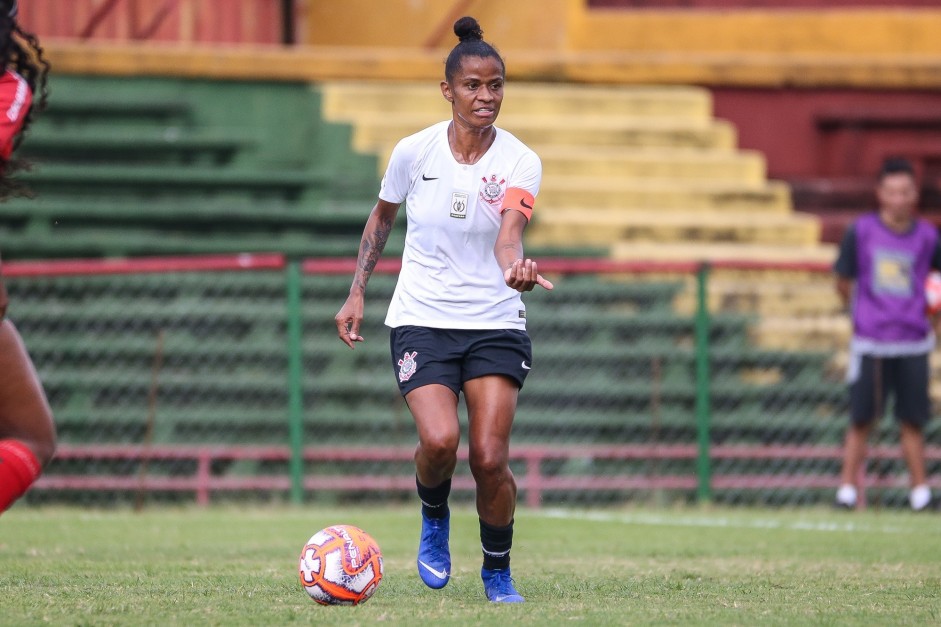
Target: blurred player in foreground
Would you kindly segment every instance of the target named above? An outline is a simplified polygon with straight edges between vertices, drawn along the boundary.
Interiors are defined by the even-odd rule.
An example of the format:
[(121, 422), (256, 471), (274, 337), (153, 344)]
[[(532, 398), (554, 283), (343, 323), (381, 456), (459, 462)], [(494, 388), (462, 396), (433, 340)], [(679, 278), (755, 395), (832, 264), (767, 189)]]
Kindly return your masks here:
[(847, 381), (850, 385), (850, 424), (846, 433), (841, 485), (836, 496), (836, 505), (850, 509), (857, 505), (857, 476), (866, 456), (867, 441), (873, 426), (883, 413), (887, 398), (894, 396), (895, 416), (900, 428), (901, 449), (909, 471), (911, 509), (924, 510), (931, 501), (931, 493), (926, 481), (923, 429), (931, 414), (929, 391), (929, 355), (936, 342), (926, 310), (925, 283), (930, 270), (941, 268), (941, 251), (937, 228), (915, 215), (918, 199), (918, 189), (912, 165), (904, 159), (893, 158), (885, 161), (879, 175), (876, 193), (879, 207), (877, 212), (859, 218), (845, 233), (835, 265), (838, 293), (851, 311), (853, 326)]
[(458, 402), (463, 391), (469, 418), (469, 463), (475, 481), (483, 559), (482, 578), (487, 599), (500, 603), (522, 603), (509, 571), (517, 488), (509, 463), (509, 442), (519, 391), (533, 363), (521, 292), (553, 285), (538, 274), (536, 263), (523, 257), (522, 235), (530, 219), (541, 181), (542, 165), (536, 154), (509, 133), (494, 126), (504, 97), (505, 64), (495, 49), (483, 40), (478, 22), (466, 16), (455, 23), (454, 30), (459, 40), (446, 62), (441, 94), (451, 105), (452, 117), (400, 141), (393, 152), (375, 205), (366, 224), (350, 295), (336, 317), (338, 336), (351, 348), (359, 341), (366, 285), (387, 240), (400, 205), (407, 203), (407, 232), (402, 267), (386, 320), (391, 330), (392, 366), (417, 427), (419, 442), (415, 454), (417, 491), (422, 504), (422, 529), (417, 565), (422, 580), (433, 589), (445, 587), (451, 572), (448, 501), (460, 437)]
[[(4, 511), (31, 486), (55, 453), (56, 437), (52, 415), (39, 379), (18, 332), (12, 322), (6, 319), (7, 294), (0, 277), (0, 512)], [(11, 175), (21, 165), (10, 156), (32, 120), (34, 114), (45, 107), (47, 64), (36, 36), (22, 30), (16, 23), (17, 5), (16, 0), (0, 0), (0, 48), (4, 72), (0, 79), (0, 195), (6, 197), (21, 190)]]

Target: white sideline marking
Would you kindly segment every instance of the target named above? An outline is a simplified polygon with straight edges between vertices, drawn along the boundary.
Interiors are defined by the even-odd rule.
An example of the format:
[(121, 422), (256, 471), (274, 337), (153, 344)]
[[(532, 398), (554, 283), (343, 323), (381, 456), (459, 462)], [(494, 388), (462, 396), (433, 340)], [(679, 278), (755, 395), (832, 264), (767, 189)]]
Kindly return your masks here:
[(747, 529), (776, 529), (810, 531), (846, 532), (909, 533), (913, 530), (890, 526), (874, 526), (852, 522), (839, 523), (824, 521), (803, 521), (787, 522), (771, 519), (760, 519), (752, 520), (721, 517), (693, 516), (672, 516), (649, 513), (578, 512), (561, 509), (547, 509), (540, 511), (532, 511), (528, 514), (540, 517), (560, 519), (587, 520), (597, 522), (616, 522), (639, 525)]

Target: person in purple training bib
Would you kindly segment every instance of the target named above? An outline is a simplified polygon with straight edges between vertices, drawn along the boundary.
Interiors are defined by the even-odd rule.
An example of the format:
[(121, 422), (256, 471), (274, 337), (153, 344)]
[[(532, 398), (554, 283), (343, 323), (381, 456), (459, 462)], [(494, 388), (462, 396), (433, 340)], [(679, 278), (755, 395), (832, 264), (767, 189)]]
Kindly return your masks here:
[(927, 509), (933, 498), (926, 481), (923, 428), (932, 414), (929, 393), (929, 354), (935, 345), (935, 336), (926, 312), (925, 281), (931, 269), (941, 269), (941, 249), (937, 228), (916, 216), (918, 189), (912, 165), (906, 159), (890, 158), (885, 161), (879, 174), (876, 192), (879, 209), (854, 221), (845, 234), (834, 267), (837, 277), (837, 290), (851, 314), (853, 327), (847, 376), (850, 400), (850, 424), (846, 432), (841, 482), (836, 497), (836, 506), (850, 508), (856, 507), (858, 487), (855, 482), (865, 458), (868, 438), (873, 426), (883, 413), (888, 397), (894, 397), (894, 415), (900, 427), (901, 449), (910, 474), (910, 507), (916, 511)]

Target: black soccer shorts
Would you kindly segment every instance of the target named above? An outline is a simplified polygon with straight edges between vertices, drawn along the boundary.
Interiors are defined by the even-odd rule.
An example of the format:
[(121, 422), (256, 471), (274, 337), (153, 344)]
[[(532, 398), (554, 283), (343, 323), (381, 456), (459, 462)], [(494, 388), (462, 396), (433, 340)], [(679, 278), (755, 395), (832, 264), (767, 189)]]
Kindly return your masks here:
[(465, 381), (487, 375), (503, 375), (513, 380), (521, 388), (532, 366), (532, 345), (526, 330), (510, 329), (476, 330), (442, 329), (414, 326), (400, 326), (392, 329), (390, 340), (392, 363), (401, 394), (405, 395), (413, 389), (433, 383), (446, 385), (458, 396)]
[(894, 357), (875, 357), (868, 355), (861, 356), (858, 375), (850, 385), (850, 420), (857, 425), (865, 425), (880, 418), (885, 413), (886, 403), (890, 397), (894, 399), (894, 415), (897, 420), (920, 428), (927, 423), (931, 415), (931, 404), (929, 396), (929, 357), (927, 353)]

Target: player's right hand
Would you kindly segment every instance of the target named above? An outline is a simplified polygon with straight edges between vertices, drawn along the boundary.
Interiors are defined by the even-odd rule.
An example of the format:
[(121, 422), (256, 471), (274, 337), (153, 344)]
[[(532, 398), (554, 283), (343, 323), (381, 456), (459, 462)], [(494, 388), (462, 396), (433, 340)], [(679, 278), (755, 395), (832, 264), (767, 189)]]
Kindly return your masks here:
[(354, 342), (361, 342), (365, 340), (359, 333), (360, 326), (363, 318), (363, 302), (362, 297), (357, 297), (351, 294), (341, 309), (335, 317), (335, 321), (339, 339), (354, 350)]

